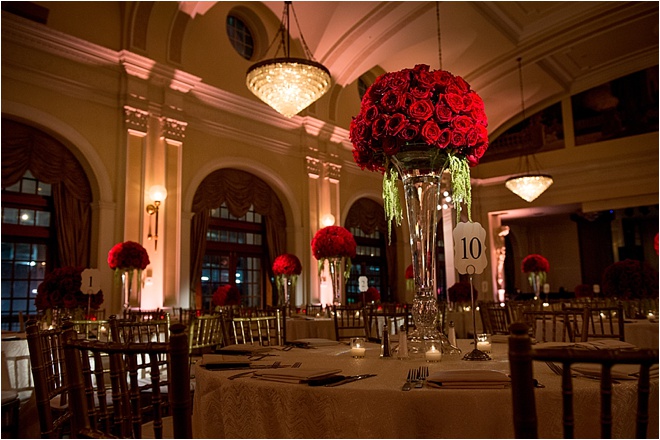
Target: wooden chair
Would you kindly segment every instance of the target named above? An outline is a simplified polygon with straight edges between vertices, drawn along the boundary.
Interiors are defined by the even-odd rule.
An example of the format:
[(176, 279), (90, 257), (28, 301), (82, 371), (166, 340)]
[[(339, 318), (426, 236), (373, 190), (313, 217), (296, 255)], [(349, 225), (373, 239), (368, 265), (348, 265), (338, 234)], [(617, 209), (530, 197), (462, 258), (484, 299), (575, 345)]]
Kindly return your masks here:
[(34, 386), (34, 392), (38, 414), (41, 434), (42, 438), (61, 438), (70, 432), (69, 422), (70, 416), (70, 406), (68, 400), (68, 382), (65, 374), (64, 357), (64, 350), (61, 329), (45, 330), (40, 330), (40, 322), (33, 320), (29, 320), (26, 327), (27, 338)]
[(576, 342), (576, 335), (581, 336), (584, 332), (584, 325), (586, 316), (586, 310), (575, 309), (572, 311), (568, 310), (560, 311), (546, 310), (542, 311), (534, 310), (529, 310), (523, 311), (520, 321), (528, 325), (530, 329), (530, 334), (538, 342)]
[(2, 390), (1, 419), (1, 438), (19, 438), (19, 416), (21, 402), (18, 393), (14, 390)]
[(364, 319), (366, 336), (368, 340), (377, 341), (381, 341), (383, 334), (383, 326), (387, 323), (388, 332), (392, 335), (398, 334), (402, 329), (407, 332), (409, 331), (409, 318), (410, 312), (399, 307), (394, 304), (382, 304), (379, 311), (376, 306), (368, 306), (364, 308)]
[(619, 350), (542, 349), (532, 349), (528, 328), (525, 323), (516, 323), (511, 326), (511, 334), (509, 338), (509, 357), (515, 438), (538, 438), (536, 406), (534, 392), (533, 361), (557, 362), (562, 364), (563, 428), (565, 438), (573, 438), (575, 423), (573, 412), (572, 364), (579, 363), (602, 364), (600, 395), (601, 438), (612, 438), (612, 380), (611, 369), (614, 364), (628, 364), (639, 365), (639, 377), (637, 385), (637, 405), (636, 438), (647, 438), (649, 414), (650, 367), (658, 362), (658, 349)]
[(511, 324), (511, 316), (508, 308), (506, 304), (502, 305), (500, 303), (488, 301), (480, 301), (478, 304), (483, 326), (484, 332), (492, 335), (497, 334), (502, 334), (507, 335), (509, 332), (509, 327)]
[[(77, 340), (75, 331), (69, 327), (64, 330), (64, 338), (67, 375), (70, 386), (71, 406), (76, 409), (71, 416), (73, 437), (101, 438), (113, 436), (123, 438), (141, 438), (152, 435), (156, 438), (192, 438), (192, 403), (190, 389), (188, 338), (183, 324), (176, 324), (171, 327), (172, 336), (169, 342), (128, 343)], [(138, 379), (138, 357), (149, 359), (149, 383), (143, 385)], [(108, 360), (109, 374), (104, 374), (104, 358)], [(164, 358), (167, 369), (161, 371), (160, 362)], [(107, 404), (108, 391), (112, 397), (111, 405)]]
[(125, 343), (130, 342), (137, 342), (141, 343), (152, 342), (162, 342), (166, 343), (169, 341), (170, 327), (169, 313), (165, 313), (162, 320), (151, 319), (147, 320), (119, 319), (114, 315), (109, 320), (111, 339), (112, 341)]
[(364, 310), (362, 307), (350, 306), (344, 306), (332, 305), (332, 314), (334, 319), (336, 340), (338, 341), (352, 338), (353, 337), (366, 337), (367, 335), (365, 325)]
[[(305, 314), (308, 316), (317, 316), (317, 314), (320, 316), (324, 315), (323, 309), (323, 305), (321, 304), (315, 305), (317, 304), (307, 304), (305, 307)], [(326, 315), (327, 317), (327, 312)]]
[(284, 336), (282, 331), (283, 323), (283, 317), (282, 312), (278, 309), (273, 314), (265, 316), (239, 317), (234, 317), (231, 321), (231, 342), (235, 344), (250, 344), (254, 345), (256, 343), (263, 346), (272, 345), (285, 345)]
[(78, 334), (87, 339), (109, 340), (110, 336), (109, 321), (105, 320), (70, 320), (69, 322), (73, 325)]
[(199, 356), (206, 352), (212, 352), (214, 348), (223, 343), (223, 333), (222, 329), (223, 321), (223, 317), (219, 314), (207, 315), (197, 316), (191, 319), (188, 325), (189, 347), (191, 358), (196, 355)]
[(124, 311), (123, 315), (124, 319), (136, 322), (149, 321), (159, 321), (170, 320), (169, 312), (160, 309), (150, 310), (140, 310), (130, 309)]
[(587, 322), (582, 326), (583, 332), (579, 336), (580, 341), (587, 341), (591, 339), (617, 339), (621, 341), (625, 341), (624, 313), (623, 306), (620, 304), (616, 306), (605, 306), (601, 307), (595, 306), (586, 306), (582, 308), (578, 308), (570, 306), (565, 306), (563, 310), (573, 313), (583, 313)]

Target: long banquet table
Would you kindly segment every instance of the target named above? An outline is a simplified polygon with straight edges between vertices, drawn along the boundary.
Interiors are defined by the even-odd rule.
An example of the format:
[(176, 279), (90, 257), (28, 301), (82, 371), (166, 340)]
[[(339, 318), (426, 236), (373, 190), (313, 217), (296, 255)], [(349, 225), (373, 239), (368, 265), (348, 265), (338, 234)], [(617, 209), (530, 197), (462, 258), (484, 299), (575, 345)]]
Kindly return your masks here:
[[(508, 372), (507, 343), (493, 343), (492, 361), (463, 361), (461, 355), (444, 355), (440, 363), (427, 363), (422, 359), (379, 358), (380, 345), (368, 344), (366, 358), (353, 359), (345, 343), (311, 349), (295, 348), (289, 351), (272, 350), (265, 360), (285, 363), (302, 362), (301, 368), (338, 368), (346, 375), (374, 372), (378, 376), (335, 387), (318, 387), (269, 381), (247, 377), (231, 380), (226, 379), (237, 371), (210, 371), (203, 368), (197, 369), (193, 417), (193, 433), (196, 438), (514, 438), (510, 389), (441, 389), (426, 387), (405, 392), (401, 390), (408, 369), (426, 365), (431, 371), (462, 369), (484, 369)], [(535, 378), (547, 387), (535, 389), (539, 418), (539, 434), (541, 438), (558, 438), (562, 436), (560, 379), (544, 363), (534, 363)], [(599, 381), (577, 378), (574, 381), (576, 438), (600, 437), (599, 414)], [(634, 381), (622, 381), (614, 387), (614, 436), (624, 438), (634, 437), (634, 416), (636, 397)], [(649, 438), (658, 438), (658, 379), (652, 381)], [(463, 353), (471, 350), (471, 340), (458, 340)]]

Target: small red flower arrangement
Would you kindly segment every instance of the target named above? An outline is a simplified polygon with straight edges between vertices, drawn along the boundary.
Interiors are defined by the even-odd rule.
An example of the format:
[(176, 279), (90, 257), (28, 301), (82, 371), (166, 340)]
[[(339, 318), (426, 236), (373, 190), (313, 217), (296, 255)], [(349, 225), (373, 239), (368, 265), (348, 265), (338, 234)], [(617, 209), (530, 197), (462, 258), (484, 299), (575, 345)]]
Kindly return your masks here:
[(549, 272), (550, 266), (548, 260), (544, 257), (538, 254), (530, 254), (525, 257), (522, 262), (522, 273), (528, 273)]
[(410, 279), (414, 278), (414, 276), (413, 267), (411, 263), (406, 269), (405, 273), (405, 277), (406, 279)]
[(285, 253), (278, 256), (274, 261), (272, 267), (273, 272), (276, 276), (279, 275), (289, 276), (296, 275), (300, 275), (302, 271), (302, 266), (300, 261), (297, 256), (289, 253)]
[(622, 261), (616, 262), (606, 268), (603, 274), (602, 283), (602, 292), (605, 297), (615, 297), (621, 299), (654, 298), (658, 298), (659, 293), (658, 282), (658, 272), (652, 268), (647, 264), (637, 260), (627, 259)]
[(217, 288), (212, 297), (212, 302), (214, 306), (220, 306), (241, 305), (241, 298), (240, 293), (237, 287), (231, 284), (227, 284)]
[(99, 291), (97, 294), (87, 295), (81, 291), (82, 281), (81, 276), (83, 269), (70, 266), (57, 268), (45, 276), (44, 280), (37, 287), (37, 295), (35, 298), (35, 305), (38, 310), (57, 309), (63, 308), (70, 309), (90, 307), (94, 309), (98, 309), (104, 301), (103, 292)]
[[(450, 287), (447, 292), (449, 301), (455, 303), (466, 302), (470, 302), (472, 298), (471, 293), (470, 287), (471, 287), (470, 283), (465, 281), (459, 281)], [(472, 292), (476, 299), (478, 294), (477, 290), (472, 285)]]
[(129, 241), (115, 244), (108, 254), (108, 264), (110, 268), (116, 271), (123, 272), (135, 270), (143, 270), (148, 266), (150, 262), (148, 254), (145, 248), (137, 242)]
[(357, 245), (353, 236), (346, 228), (338, 226), (329, 226), (318, 230), (312, 240), (311, 245), (312, 251), (316, 259), (321, 261), (327, 258), (337, 258), (342, 257), (355, 258)]
[(378, 302), (382, 299), (381, 298), (380, 294), (377, 288), (370, 286), (365, 293), (365, 302), (368, 303), (373, 303)]

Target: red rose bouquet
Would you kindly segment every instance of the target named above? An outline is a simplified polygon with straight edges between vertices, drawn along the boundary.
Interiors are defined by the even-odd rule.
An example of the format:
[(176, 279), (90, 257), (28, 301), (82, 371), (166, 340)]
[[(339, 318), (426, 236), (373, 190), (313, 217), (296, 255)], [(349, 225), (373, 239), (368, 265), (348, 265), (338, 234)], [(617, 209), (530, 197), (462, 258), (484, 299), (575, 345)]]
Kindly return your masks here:
[[(464, 281), (460, 281), (455, 283), (447, 290), (448, 296), (449, 301), (455, 303), (467, 302), (471, 302), (471, 286), (469, 282)], [(478, 294), (477, 290), (472, 285), (472, 292), (476, 298)]]
[(300, 275), (302, 270), (302, 266), (300, 261), (297, 256), (292, 254), (286, 253), (278, 256), (274, 261), (272, 267), (273, 273), (276, 275), (283, 275), (287, 276), (296, 275)]
[(658, 273), (649, 265), (637, 260), (627, 259), (622, 261), (616, 262), (606, 268), (603, 274), (602, 285), (602, 291), (604, 296), (609, 297), (615, 297), (621, 299), (658, 298)]
[(311, 243), (312, 251), (317, 260), (323, 260), (327, 258), (334, 258), (341, 257), (354, 258), (356, 254), (356, 249), (357, 245), (353, 236), (346, 228), (338, 226), (328, 226), (317, 231)]
[(82, 281), (81, 276), (83, 269), (69, 266), (55, 269), (47, 275), (45, 277), (42, 283), (37, 286), (37, 294), (35, 298), (35, 305), (38, 310), (59, 309), (63, 308), (70, 309), (82, 308), (86, 309), (89, 306), (94, 309), (98, 309), (104, 300), (102, 290), (96, 294), (88, 295), (81, 291)]
[(108, 264), (111, 269), (122, 272), (137, 270), (144, 270), (150, 262), (148, 254), (145, 248), (138, 243), (131, 241), (126, 241), (115, 245), (108, 253)]
[(538, 254), (530, 254), (525, 257), (522, 262), (522, 272), (528, 274), (528, 280), (534, 289), (536, 294), (540, 292), (540, 286), (544, 284), (546, 280), (547, 274), (550, 268), (548, 260), (544, 257)]
[(464, 79), (443, 70), (431, 71), (428, 65), (419, 64), (413, 68), (382, 74), (367, 90), (362, 100), (360, 113), (352, 119), (349, 136), (352, 143), (354, 160), (361, 168), (386, 173), (383, 194), (388, 219), (396, 219), (400, 224), (401, 215), (394, 184), (398, 177), (389, 158), (413, 145), (425, 144), (436, 154), (435, 159), (442, 161), (442, 169), (450, 168), (452, 177), (452, 190), (459, 215), (462, 202), (468, 206), (468, 217), (471, 218), (471, 192), (469, 167), (476, 166), (488, 147), (487, 118), (482, 100)]
[(221, 307), (221, 306), (240, 305), (241, 303), (241, 298), (240, 293), (237, 287), (233, 285), (227, 284), (217, 288), (212, 297), (212, 302), (214, 306)]
[(381, 297), (379, 292), (377, 288), (370, 286), (365, 293), (365, 303), (375, 303), (380, 301)]

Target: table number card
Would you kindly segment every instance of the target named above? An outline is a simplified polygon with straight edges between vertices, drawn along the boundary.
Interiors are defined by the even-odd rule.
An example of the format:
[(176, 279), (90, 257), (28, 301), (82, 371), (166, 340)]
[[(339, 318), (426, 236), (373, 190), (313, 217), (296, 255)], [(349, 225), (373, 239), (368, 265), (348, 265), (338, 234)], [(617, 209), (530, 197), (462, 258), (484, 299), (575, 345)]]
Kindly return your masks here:
[(83, 271), (81, 275), (82, 279), (81, 291), (84, 293), (89, 295), (98, 293), (101, 288), (100, 269), (95, 269), (88, 268)]
[(486, 232), (480, 223), (474, 222), (467, 223), (462, 221), (453, 230), (455, 268), (461, 274), (481, 274), (487, 265), (485, 237), (486, 239)]

